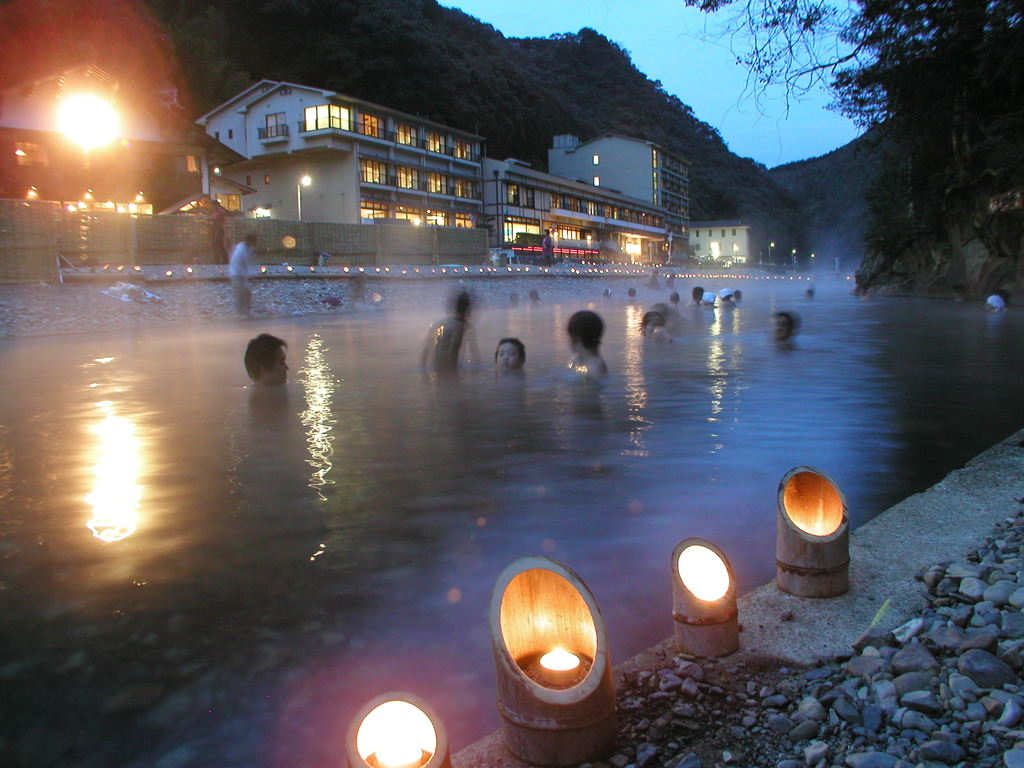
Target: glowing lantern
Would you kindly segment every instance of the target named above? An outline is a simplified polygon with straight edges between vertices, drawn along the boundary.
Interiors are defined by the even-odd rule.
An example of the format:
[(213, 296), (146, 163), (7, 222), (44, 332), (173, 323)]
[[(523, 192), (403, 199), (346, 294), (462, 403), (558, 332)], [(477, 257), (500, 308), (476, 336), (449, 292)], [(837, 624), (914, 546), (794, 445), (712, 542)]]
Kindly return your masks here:
[(673, 589), (673, 612), (676, 646), (680, 651), (697, 656), (721, 656), (734, 652), (739, 646), (738, 623), (735, 587), (731, 568), (723, 552), (712, 543), (700, 538), (688, 538), (677, 544), (672, 553), (671, 565)]
[(589, 589), (571, 569), (545, 557), (525, 557), (511, 564), (499, 575), (492, 594), (490, 617), (492, 645), (495, 660), (502, 739), (510, 751), (528, 764), (564, 766), (601, 758), (609, 752), (616, 737), (614, 693), (603, 617)]
[(783, 591), (803, 597), (830, 597), (845, 593), (849, 586), (849, 532), (845, 497), (836, 483), (827, 475), (816, 468), (803, 466), (792, 469), (781, 480), (778, 488), (777, 547), (777, 585)]
[(447, 734), (440, 721), (426, 702), (410, 693), (392, 692), (374, 698), (361, 709), (350, 725), (346, 741), (346, 749), (349, 768), (452, 768)]

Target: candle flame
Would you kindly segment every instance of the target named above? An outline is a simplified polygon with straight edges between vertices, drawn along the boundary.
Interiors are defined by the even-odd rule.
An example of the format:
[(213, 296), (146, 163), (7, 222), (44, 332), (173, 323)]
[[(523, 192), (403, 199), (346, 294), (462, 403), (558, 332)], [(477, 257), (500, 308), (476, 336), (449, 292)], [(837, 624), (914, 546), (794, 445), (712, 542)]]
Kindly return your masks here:
[(542, 656), (540, 660), (540, 664), (547, 669), (554, 671), (568, 671), (574, 669), (579, 666), (580, 661), (578, 656), (561, 648), (557, 648)]

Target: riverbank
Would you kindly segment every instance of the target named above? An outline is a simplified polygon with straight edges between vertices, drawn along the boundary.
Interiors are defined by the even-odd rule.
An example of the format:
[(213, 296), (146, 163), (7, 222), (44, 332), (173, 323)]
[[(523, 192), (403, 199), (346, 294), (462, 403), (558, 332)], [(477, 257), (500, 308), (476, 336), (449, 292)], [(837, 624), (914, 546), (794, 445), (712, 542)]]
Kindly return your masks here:
[[(507, 306), (513, 294), (525, 303), (529, 289), (545, 292), (570, 290), (597, 300), (609, 284), (621, 295), (632, 286), (644, 301), (665, 301), (670, 292), (677, 289), (685, 299), (698, 278), (726, 286), (731, 279), (762, 279), (768, 281), (810, 281), (807, 277), (770, 277), (765, 274), (686, 275), (670, 286), (662, 276), (658, 292), (646, 286), (651, 269), (605, 269), (589, 275), (561, 267), (548, 271), (533, 267), (502, 269), (443, 267), (401, 267), (357, 269), (295, 267), (290, 270), (284, 265), (270, 267), (253, 281), (253, 320), (303, 315), (346, 313), (366, 309), (431, 305), (440, 306), (455, 286), (471, 288), (476, 301)], [(0, 284), (0, 337), (129, 329), (154, 325), (238, 321), (224, 266), (202, 265), (187, 268), (178, 265), (68, 274), (63, 283)], [(152, 299), (138, 294), (131, 302), (109, 295), (122, 282), (152, 294)]]
[[(618, 666), (615, 671), (619, 735), (613, 754), (592, 768), (694, 768), (731, 765), (771, 768), (933, 768), (959, 766), (1019, 768), (1024, 763), (1024, 516), (1019, 499), (1024, 495), (1024, 430), (988, 450), (927, 491), (911, 497), (859, 528), (851, 537), (850, 591), (829, 600), (798, 598), (766, 585), (740, 599), (741, 649), (724, 659), (700, 659), (676, 653), (671, 638)], [(520, 768), (525, 765), (507, 753), (496, 733), (454, 755), (454, 768)]]

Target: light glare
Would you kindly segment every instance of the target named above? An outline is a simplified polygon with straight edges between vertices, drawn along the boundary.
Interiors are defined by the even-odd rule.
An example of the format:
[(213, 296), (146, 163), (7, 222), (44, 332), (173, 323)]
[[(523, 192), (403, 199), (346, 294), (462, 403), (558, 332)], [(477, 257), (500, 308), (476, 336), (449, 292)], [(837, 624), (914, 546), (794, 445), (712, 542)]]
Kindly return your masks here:
[(728, 570), (720, 556), (709, 548), (699, 545), (692, 545), (683, 550), (678, 559), (677, 567), (681, 580), (688, 590), (698, 599), (710, 602), (719, 600), (726, 594), (730, 585)]

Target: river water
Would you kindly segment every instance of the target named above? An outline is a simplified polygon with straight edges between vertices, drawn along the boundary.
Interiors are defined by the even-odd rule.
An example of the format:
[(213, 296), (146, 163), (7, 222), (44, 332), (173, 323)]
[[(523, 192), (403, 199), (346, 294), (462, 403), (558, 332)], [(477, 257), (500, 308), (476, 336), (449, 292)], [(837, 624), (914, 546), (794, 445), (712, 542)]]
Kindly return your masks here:
[[(173, 751), (174, 765), (329, 766), (340, 765), (346, 725), (354, 709), (383, 690), (410, 690), (432, 701), (457, 749), (497, 727), (487, 610), (493, 581), (506, 564), (523, 555), (545, 554), (577, 570), (602, 607), (615, 663), (672, 634), (668, 560), (674, 543), (690, 535), (710, 538), (728, 554), (742, 593), (774, 577), (775, 490), (784, 472), (800, 464), (818, 466), (840, 483), (855, 526), (920, 490), (1024, 425), (1024, 314), (987, 315), (979, 305), (929, 300), (858, 300), (848, 295), (851, 283), (822, 281), (811, 299), (798, 281), (729, 281), (745, 295), (736, 309), (682, 307), (675, 343), (655, 345), (636, 333), (641, 314), (668, 292), (645, 289), (630, 303), (622, 279), (508, 283), (482, 291), (474, 322), (484, 360), (440, 380), (416, 368), (423, 331), (442, 314), (440, 285), (381, 290), (385, 309), (351, 314), (0, 341), (0, 600), (3, 701), (0, 753), (4, 765), (144, 766)], [(565, 374), (567, 317), (588, 305), (606, 319), (604, 353), (613, 375), (604, 386), (585, 385)], [(248, 338), (265, 329), (288, 340), (291, 381), (278, 396), (261, 397), (247, 386), (240, 355)], [(489, 360), (500, 336), (519, 336), (528, 348), (524, 377), (497, 379)], [(794, 346), (780, 349), (766, 334), (771, 312), (796, 310), (803, 324)], [(541, 284), (543, 303), (512, 306), (498, 297)], [(674, 286), (686, 297), (693, 280)]]

